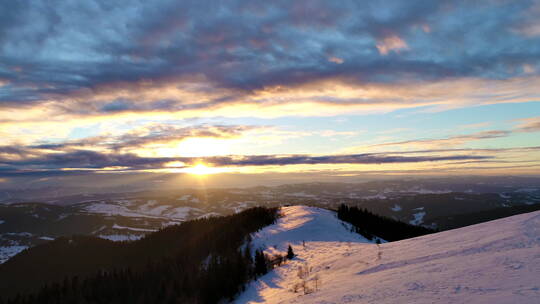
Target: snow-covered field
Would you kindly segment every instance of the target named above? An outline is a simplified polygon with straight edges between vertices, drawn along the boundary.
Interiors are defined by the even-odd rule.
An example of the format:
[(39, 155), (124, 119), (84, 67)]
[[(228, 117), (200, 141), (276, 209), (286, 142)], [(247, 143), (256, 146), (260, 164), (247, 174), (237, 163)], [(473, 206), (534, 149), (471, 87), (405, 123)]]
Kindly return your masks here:
[(254, 245), (267, 247), (267, 253), (285, 252), (288, 243), (292, 245), (297, 257), (250, 284), (245, 292), (238, 297), (235, 303), (316, 303), (320, 304), (345, 303), (540, 303), (540, 211), (511, 217), (472, 226), (406, 240), (378, 245), (369, 243), (361, 237), (349, 232), (331, 212), (320, 209), (300, 206), (282, 208), (285, 216), (275, 224), (260, 231), (253, 240)]
[(200, 216), (205, 212), (198, 208), (184, 206), (182, 207), (175, 207), (171, 205), (164, 205), (160, 204), (155, 200), (149, 200), (145, 203), (141, 205), (135, 203), (128, 200), (123, 201), (107, 202), (96, 202), (89, 205), (84, 208), (84, 211), (92, 213), (104, 214), (108, 216), (113, 216), (118, 215), (128, 217), (138, 217), (161, 218), (165, 218), (179, 220), (185, 220), (192, 214)]

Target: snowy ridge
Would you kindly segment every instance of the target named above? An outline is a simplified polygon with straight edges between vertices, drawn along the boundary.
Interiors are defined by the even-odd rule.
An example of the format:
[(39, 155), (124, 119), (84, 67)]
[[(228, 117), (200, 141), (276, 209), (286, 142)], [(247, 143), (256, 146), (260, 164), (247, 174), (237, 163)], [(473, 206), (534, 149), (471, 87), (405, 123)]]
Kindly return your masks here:
[(254, 249), (263, 248), (267, 254), (282, 254), (286, 253), (289, 243), (295, 249), (303, 249), (303, 243), (317, 244), (322, 242), (335, 244), (344, 242), (365, 243), (371, 242), (360, 235), (350, 231), (350, 225), (337, 219), (335, 213), (329, 210), (313, 207), (301, 206), (281, 207), (282, 217), (278, 220), (276, 224), (268, 227), (255, 234), (252, 243)]
[[(253, 241), (254, 245), (267, 246), (267, 253), (284, 252), (288, 243), (292, 245), (297, 257), (254, 282), (238, 298), (234, 303), (317, 303), (321, 304), (344, 303), (540, 303), (540, 212), (529, 213), (453, 230), (406, 240), (378, 245), (369, 243), (359, 236), (350, 233), (330, 211), (308, 207), (283, 207), (284, 216), (276, 224), (261, 230)], [(306, 295), (301, 288), (294, 292), (294, 286), (303, 280), (310, 284)], [(307, 264), (310, 272), (306, 279), (300, 279), (298, 269)], [(306, 247), (301, 244), (305, 239)]]

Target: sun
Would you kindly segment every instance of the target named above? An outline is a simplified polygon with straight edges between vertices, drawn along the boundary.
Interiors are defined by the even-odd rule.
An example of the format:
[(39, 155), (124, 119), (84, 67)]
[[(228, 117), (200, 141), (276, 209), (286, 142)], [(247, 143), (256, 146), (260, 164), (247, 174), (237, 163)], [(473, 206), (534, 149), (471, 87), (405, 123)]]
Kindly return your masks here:
[(217, 173), (221, 172), (220, 168), (209, 167), (204, 164), (200, 163), (190, 168), (187, 168), (183, 171), (196, 175), (205, 175)]

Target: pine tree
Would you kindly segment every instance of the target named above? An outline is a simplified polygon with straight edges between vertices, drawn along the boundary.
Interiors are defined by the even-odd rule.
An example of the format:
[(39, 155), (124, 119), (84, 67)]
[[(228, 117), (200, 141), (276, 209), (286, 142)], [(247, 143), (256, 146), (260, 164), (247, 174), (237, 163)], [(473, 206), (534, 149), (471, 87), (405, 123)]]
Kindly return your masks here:
[(291, 259), (295, 257), (295, 255), (291, 246), (291, 245), (288, 246), (287, 257), (286, 255), (287, 259)]
[(264, 253), (260, 250), (256, 250), (255, 255), (255, 271), (256, 275), (263, 275), (267, 273), (268, 271), (266, 260)]

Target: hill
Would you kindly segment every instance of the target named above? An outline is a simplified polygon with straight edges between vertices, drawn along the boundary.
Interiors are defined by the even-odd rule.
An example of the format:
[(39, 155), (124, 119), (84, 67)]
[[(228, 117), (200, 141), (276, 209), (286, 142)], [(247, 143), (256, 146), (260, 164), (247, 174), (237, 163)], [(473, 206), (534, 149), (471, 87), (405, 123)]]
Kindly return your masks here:
[[(244, 284), (254, 277), (254, 267), (249, 246), (244, 246), (252, 234), (265, 226), (274, 223), (279, 215), (277, 207), (271, 209), (258, 207), (231, 216), (199, 219), (168, 227), (150, 234), (138, 241), (126, 242), (116, 242), (89, 236), (62, 237), (24, 251), (0, 266), (0, 295), (14, 299), (8, 303), (196, 303), (215, 303), (223, 298), (231, 298), (239, 292)], [(24, 296), (14, 298), (17, 293)]]
[(75, 234), (92, 236), (117, 241), (139, 239), (150, 232), (172, 225), (199, 218), (232, 214), (254, 207), (276, 207), (284, 205), (307, 205), (330, 209), (336, 209), (342, 204), (407, 223), (439, 230), (446, 230), (531, 210), (531, 206), (540, 206), (540, 187), (537, 178), (463, 178), (456, 179), (408, 179), (377, 181), (361, 183), (310, 183), (240, 188), (171, 189), (113, 193), (105, 191), (100, 192), (78, 189), (64, 191), (45, 188), (41, 190), (22, 189), (0, 191), (0, 264), (19, 252), (50, 240)]
[(375, 244), (358, 235), (350, 234), (350, 228), (325, 210), (300, 206), (283, 208), (284, 217), (259, 232), (252, 242), (266, 247), (267, 253), (283, 252), (290, 243), (297, 257), (254, 282), (234, 303), (463, 303), (536, 303), (540, 297), (540, 257), (540, 212), (533, 212), (457, 229), (389, 243)]

